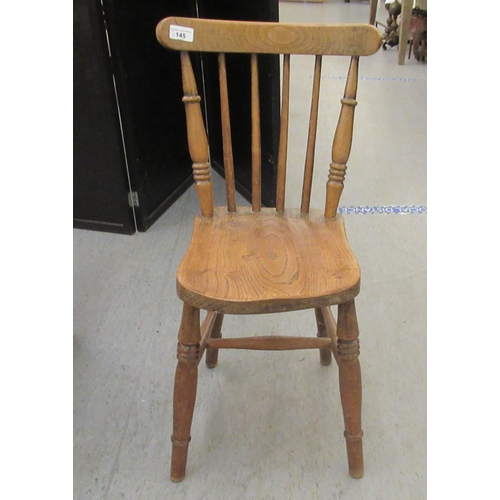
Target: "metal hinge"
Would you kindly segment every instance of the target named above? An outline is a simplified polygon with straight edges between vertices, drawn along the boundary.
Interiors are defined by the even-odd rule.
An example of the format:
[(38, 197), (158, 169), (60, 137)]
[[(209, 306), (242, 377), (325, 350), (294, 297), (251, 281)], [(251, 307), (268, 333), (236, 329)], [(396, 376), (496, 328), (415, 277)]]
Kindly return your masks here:
[(128, 193), (128, 203), (130, 207), (139, 207), (139, 200), (138, 193), (133, 191)]

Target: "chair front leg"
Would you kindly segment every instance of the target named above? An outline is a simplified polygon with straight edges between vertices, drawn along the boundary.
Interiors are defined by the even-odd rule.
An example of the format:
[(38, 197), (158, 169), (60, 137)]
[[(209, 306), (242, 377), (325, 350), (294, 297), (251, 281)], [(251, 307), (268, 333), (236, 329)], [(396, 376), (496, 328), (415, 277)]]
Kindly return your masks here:
[(359, 354), (358, 325), (356, 315), (354, 300), (338, 305), (338, 313), (337, 336), (340, 392), (345, 425), (344, 435), (346, 439), (349, 473), (354, 478), (361, 478), (363, 474), (363, 457), (362, 440), (363, 432), (361, 428), (361, 407), (362, 393), (360, 364), (358, 358)]
[(178, 337), (178, 347), (177, 354), (178, 362), (175, 377), (173, 404), (173, 425), (171, 471), (171, 480), (178, 483), (184, 479), (187, 461), (188, 448), (191, 437), (190, 433), (196, 396), (198, 372), (198, 360), (200, 348), (200, 313), (199, 309), (184, 304), (181, 324)]

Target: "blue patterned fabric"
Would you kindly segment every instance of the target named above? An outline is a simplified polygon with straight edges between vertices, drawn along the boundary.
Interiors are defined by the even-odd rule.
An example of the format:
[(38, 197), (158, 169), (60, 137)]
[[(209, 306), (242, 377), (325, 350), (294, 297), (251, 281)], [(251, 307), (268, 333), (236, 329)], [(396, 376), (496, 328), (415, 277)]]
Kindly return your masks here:
[(339, 214), (361, 214), (365, 215), (376, 214), (392, 214), (405, 215), (422, 214), (427, 212), (427, 207), (422, 205), (400, 206), (388, 206), (343, 206), (339, 207)]

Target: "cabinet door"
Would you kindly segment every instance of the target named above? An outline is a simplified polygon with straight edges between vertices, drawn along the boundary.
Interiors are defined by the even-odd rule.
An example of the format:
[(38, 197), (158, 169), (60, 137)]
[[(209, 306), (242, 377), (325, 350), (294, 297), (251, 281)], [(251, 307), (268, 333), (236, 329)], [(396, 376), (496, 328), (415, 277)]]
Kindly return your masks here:
[[(149, 0), (145, 2), (124, 0), (74, 0), (75, 37), (74, 146), (74, 226), (127, 233), (147, 230), (193, 182), (190, 157), (188, 152), (179, 58), (178, 52), (165, 50), (156, 40), (155, 27), (162, 18), (172, 16), (274, 21), (278, 19), (278, 0), (247, 2), (200, 0)], [(262, 200), (265, 205), (274, 205), (279, 111), (279, 64), (276, 57), (261, 58), (260, 79), (273, 82), (270, 90), (267, 85), (261, 88), (263, 169), (262, 180)], [(228, 71), (233, 77), (229, 87), (233, 111), (237, 188), (246, 197), (250, 189), (250, 100), (249, 63), (237, 56), (228, 63)], [(218, 102), (217, 66), (207, 58), (202, 79), (201, 57), (193, 56), (193, 66), (206, 104), (212, 161), (216, 171), (223, 172), (220, 140), (220, 120), (215, 112)]]
[(135, 227), (132, 208), (128, 204), (129, 187), (118, 113), (113, 85), (111, 63), (108, 52), (103, 19), (100, 3), (92, 0), (74, 0), (74, 108), (73, 112), (74, 126), (74, 139), (73, 143), (74, 157), (73, 173), (74, 185), (73, 193), (74, 227), (130, 234), (135, 233)]
[(155, 27), (162, 18), (169, 16), (196, 17), (195, 0), (150, 0), (143, 2), (132, 0), (103, 0), (121, 118), (131, 185), (135, 196), (135, 213), (138, 231), (146, 231), (193, 182), (190, 157), (188, 153), (180, 68), (179, 54), (162, 48), (156, 39)]
[[(251, 199), (251, 154), (250, 59), (247, 55), (229, 54), (226, 58), (231, 119), (236, 188), (247, 199)], [(280, 92), (279, 56), (271, 55), (258, 55), (259, 71), (261, 114), (262, 168), (262, 190), (261, 194), (262, 204), (266, 206), (276, 206), (276, 176), (279, 134)], [(212, 167), (223, 176), (223, 161), (217, 55), (203, 54), (203, 70)], [(277, 22), (279, 18), (278, 0), (254, 0), (250, 2), (236, 2), (228, 0), (199, 0), (199, 17), (206, 18), (236, 20), (272, 21)]]

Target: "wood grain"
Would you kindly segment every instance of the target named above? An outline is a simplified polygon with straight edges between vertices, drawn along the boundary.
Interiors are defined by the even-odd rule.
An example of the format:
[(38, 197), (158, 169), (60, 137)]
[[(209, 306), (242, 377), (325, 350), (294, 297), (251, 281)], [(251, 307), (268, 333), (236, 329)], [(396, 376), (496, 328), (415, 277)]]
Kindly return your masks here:
[[(320, 210), (311, 210), (308, 217), (301, 216), (298, 210), (286, 210), (284, 215), (277, 215), (273, 209), (263, 208), (260, 214), (251, 212), (249, 207), (239, 207), (236, 213), (229, 213), (223, 208), (217, 207), (212, 219), (196, 217), (190, 246), (178, 270), (177, 279), (178, 296), (184, 301), (202, 309), (235, 314), (246, 314), (275, 312), (311, 308), (340, 303), (356, 296), (359, 291), (360, 271), (354, 256), (351, 251), (346, 237), (342, 218), (325, 219)], [(206, 251), (213, 247), (217, 252)]]
[[(377, 29), (367, 24), (341, 24), (335, 25), (315, 24), (227, 21), (177, 17), (169, 17), (161, 21), (156, 28), (157, 39), (164, 47), (177, 50), (219, 52), (261, 53), (278, 54), (352, 55), (362, 56), (374, 54), (381, 45), (381, 37)], [(169, 38), (171, 25), (194, 29), (194, 37), (192, 42)]]

